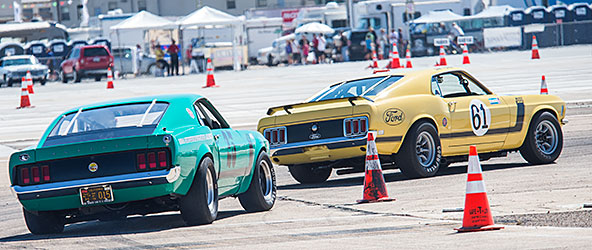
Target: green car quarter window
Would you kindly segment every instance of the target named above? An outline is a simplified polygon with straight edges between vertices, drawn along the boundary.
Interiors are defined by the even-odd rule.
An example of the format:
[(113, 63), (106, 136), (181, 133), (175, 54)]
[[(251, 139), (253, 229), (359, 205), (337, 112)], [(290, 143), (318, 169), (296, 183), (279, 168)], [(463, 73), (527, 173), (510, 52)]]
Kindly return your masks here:
[(403, 77), (399, 76), (386, 76), (388, 77), (381, 76), (355, 80), (341, 83), (333, 85), (328, 89), (322, 92), (310, 100), (311, 102), (327, 100), (344, 98), (360, 96), (369, 96), (376, 95), (380, 92), (388, 87)]
[(48, 146), (104, 139), (151, 134), (159, 123), (169, 104), (154, 101), (150, 103), (138, 103), (103, 107), (86, 110), (81, 109), (75, 112), (64, 115), (53, 128), (45, 141), (44, 146)]

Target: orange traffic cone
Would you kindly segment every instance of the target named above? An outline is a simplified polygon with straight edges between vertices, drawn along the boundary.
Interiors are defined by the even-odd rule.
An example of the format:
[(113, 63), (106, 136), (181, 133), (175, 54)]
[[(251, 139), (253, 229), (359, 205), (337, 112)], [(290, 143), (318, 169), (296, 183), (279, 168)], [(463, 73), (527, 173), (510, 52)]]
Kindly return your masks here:
[(439, 51), (440, 56), (440, 60), (438, 64), (435, 66), (446, 66), (447, 64), (445, 56), (445, 51), (443, 47), (444, 46), (440, 46), (440, 53)]
[(211, 58), (208, 58), (207, 61), (207, 73), (206, 86), (202, 87), (204, 88), (211, 87), (218, 87), (220, 86), (216, 85), (213, 74), (213, 67), (211, 62)]
[(532, 54), (531, 59), (540, 59), (540, 57), (538, 49), (538, 45), (535, 34), (534, 36), (533, 34), (532, 39)]
[(374, 46), (372, 46), (372, 63), (367, 67), (370, 68), (378, 68), (378, 65), (376, 52)]
[(407, 47), (406, 54), (406, 66), (404, 67), (408, 68), (412, 68), (411, 57), (410, 49), (408, 48)]
[(396, 44), (397, 43), (393, 43), (393, 50), (391, 54), (391, 62), (388, 66), (387, 64), (387, 68), (393, 68), (391, 69), (399, 68), (401, 67), (398, 50)]
[(112, 68), (108, 68), (107, 77), (107, 89), (113, 89), (114, 87), (113, 79), (113, 75), (111, 69)]
[(481, 167), (477, 153), (476, 146), (470, 146), (468, 169), (468, 175), (467, 179), (465, 204), (462, 227), (454, 230), (461, 232), (468, 232), (503, 229), (505, 227), (495, 226), (494, 224), (484, 184), (483, 180)]
[(21, 86), (21, 95), (20, 106), (16, 108), (22, 108), (31, 107), (31, 105), (28, 94), (28, 90), (26, 81), (25, 77), (22, 77)]
[(375, 139), (376, 131), (369, 131), (367, 137), (367, 145), (365, 165), (365, 171), (364, 186), (363, 199), (356, 202), (359, 203), (365, 203), (387, 201), (394, 201), (395, 199), (387, 197), (388, 196), (384, 179), (382, 172), (381, 165), (378, 157), (377, 148), (375, 143)]
[(543, 75), (542, 75), (542, 80), (541, 84), (540, 93), (542, 95), (546, 95), (550, 94), (548, 92), (545, 76)]
[(27, 88), (29, 94), (34, 94), (33, 83), (32, 77), (30, 71), (27, 71), (25, 79)]
[(463, 64), (470, 64), (470, 62), (468, 54), (468, 49), (466, 44), (464, 44), (463, 49)]

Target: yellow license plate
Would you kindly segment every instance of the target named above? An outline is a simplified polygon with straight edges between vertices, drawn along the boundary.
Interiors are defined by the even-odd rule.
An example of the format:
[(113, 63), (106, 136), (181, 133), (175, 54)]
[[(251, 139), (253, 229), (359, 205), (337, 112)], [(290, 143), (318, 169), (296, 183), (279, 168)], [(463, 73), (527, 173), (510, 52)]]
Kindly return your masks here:
[(114, 200), (113, 197), (112, 189), (110, 185), (101, 185), (103, 186), (85, 187), (80, 189), (80, 196), (82, 205), (91, 205), (95, 204), (111, 202)]

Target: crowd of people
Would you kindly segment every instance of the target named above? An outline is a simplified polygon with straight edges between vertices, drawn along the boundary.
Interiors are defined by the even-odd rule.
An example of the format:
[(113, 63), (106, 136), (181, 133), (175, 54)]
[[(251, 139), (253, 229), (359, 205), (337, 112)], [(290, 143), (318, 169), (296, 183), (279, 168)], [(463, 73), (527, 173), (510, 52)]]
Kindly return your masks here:
[(380, 29), (380, 34), (377, 34), (372, 27), (370, 27), (365, 37), (365, 42), (366, 46), (365, 53), (366, 51), (365, 58), (367, 59), (371, 59), (373, 50), (376, 50), (377, 55), (379, 59), (388, 58), (391, 52), (393, 43), (396, 43), (397, 47), (400, 57), (405, 57), (405, 50), (408, 45), (407, 39), (403, 38), (403, 33), (401, 28), (397, 29), (391, 29), (390, 33), (387, 34), (384, 28)]
[(287, 40), (285, 49), (288, 60), (288, 65), (297, 64), (322, 63), (327, 63), (327, 40), (323, 34), (312, 34), (312, 41), (309, 41), (306, 35), (301, 35), (301, 39), (297, 41), (294, 39)]
[[(156, 72), (160, 76), (164, 75), (164, 71), (168, 73), (168, 76), (179, 75), (179, 59), (178, 55), (179, 51), (179, 47), (176, 44), (176, 40), (172, 39), (170, 44), (166, 50), (166, 54), (168, 54), (170, 58), (170, 63), (165, 60), (165, 52), (160, 44), (161, 43), (153, 43), (152, 47), (156, 60), (156, 65), (160, 72)], [(138, 56), (135, 58), (143, 58)], [(142, 51), (139, 48), (138, 51)], [(138, 47), (141, 45), (137, 45)], [(138, 62), (138, 64), (142, 62)]]

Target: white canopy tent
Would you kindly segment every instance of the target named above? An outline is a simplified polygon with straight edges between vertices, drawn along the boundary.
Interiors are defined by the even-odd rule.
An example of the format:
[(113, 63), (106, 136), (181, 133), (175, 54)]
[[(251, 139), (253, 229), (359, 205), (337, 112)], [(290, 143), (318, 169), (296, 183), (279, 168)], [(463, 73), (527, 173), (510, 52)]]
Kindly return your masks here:
[(242, 26), (244, 21), (240, 18), (210, 7), (205, 6), (177, 21), (180, 29), (201, 28), (205, 29), (219, 27), (223, 26), (231, 28), (232, 46), (233, 67), (235, 71), (239, 70), (241, 66), (238, 56), (237, 48), (237, 44), (240, 43), (240, 32), (242, 32)]
[(316, 22), (314, 22), (303, 25), (295, 30), (295, 33), (311, 33), (326, 34), (330, 34), (334, 32), (334, 29), (333, 29), (327, 25)]
[[(131, 31), (133, 30), (140, 31), (144, 34), (141, 39), (144, 39), (147, 30), (157, 29), (168, 30), (168, 29), (172, 30), (178, 27), (174, 22), (162, 17), (153, 14), (147, 11), (141, 11), (129, 18), (109, 28), (117, 33), (118, 42), (118, 46), (121, 46), (120, 37), (120, 31)], [(120, 64), (122, 61), (120, 59)], [(121, 68), (123, 68), (121, 64)]]

